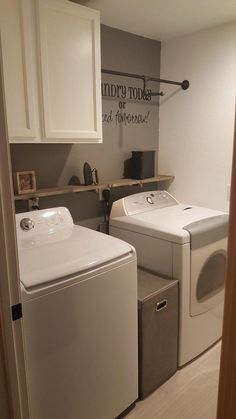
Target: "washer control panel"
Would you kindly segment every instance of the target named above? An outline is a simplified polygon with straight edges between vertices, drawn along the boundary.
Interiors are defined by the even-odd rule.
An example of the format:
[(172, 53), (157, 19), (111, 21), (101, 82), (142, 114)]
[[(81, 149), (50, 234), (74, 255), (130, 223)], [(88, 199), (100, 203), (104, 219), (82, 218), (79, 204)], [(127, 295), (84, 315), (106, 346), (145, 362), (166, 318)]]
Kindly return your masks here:
[(132, 215), (147, 211), (161, 208), (169, 206), (178, 205), (179, 203), (175, 198), (166, 191), (160, 190), (156, 191), (144, 192), (125, 197), (120, 200), (114, 202), (111, 213), (111, 218), (114, 218), (126, 215)]
[(22, 213), (16, 214), (16, 225), (17, 233), (18, 237), (24, 237), (30, 235), (47, 234), (58, 231), (65, 228), (73, 226), (73, 220), (70, 213), (67, 208), (63, 207), (59, 207), (57, 208), (53, 208), (42, 210), (31, 211), (26, 213)]

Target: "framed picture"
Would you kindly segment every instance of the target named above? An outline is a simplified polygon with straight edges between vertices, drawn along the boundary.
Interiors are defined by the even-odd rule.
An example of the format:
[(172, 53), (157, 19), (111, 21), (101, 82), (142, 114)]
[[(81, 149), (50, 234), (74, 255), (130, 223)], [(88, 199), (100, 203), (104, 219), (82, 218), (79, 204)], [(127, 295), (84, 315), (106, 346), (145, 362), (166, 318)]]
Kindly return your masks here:
[(36, 192), (36, 183), (35, 172), (33, 171), (26, 171), (22, 172), (16, 172), (14, 175), (14, 181), (15, 193), (18, 194), (24, 194), (34, 192)]

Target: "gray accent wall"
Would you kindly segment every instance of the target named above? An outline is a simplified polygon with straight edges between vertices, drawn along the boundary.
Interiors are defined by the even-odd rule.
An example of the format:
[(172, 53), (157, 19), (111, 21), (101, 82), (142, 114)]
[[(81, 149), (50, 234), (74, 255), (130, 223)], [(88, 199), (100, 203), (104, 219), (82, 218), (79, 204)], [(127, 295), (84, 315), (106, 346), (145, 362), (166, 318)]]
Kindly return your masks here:
[[(125, 86), (126, 90), (126, 98), (103, 96), (103, 104), (103, 144), (78, 145), (48, 144), (11, 144), (12, 165), (13, 171), (35, 170), (38, 188), (50, 187), (66, 185), (72, 175), (77, 175), (83, 184), (83, 165), (86, 160), (93, 168), (97, 168), (100, 181), (117, 179), (123, 177), (123, 162), (130, 157), (132, 150), (156, 150), (156, 162), (157, 158), (159, 123), (159, 101), (157, 96), (150, 101), (136, 99), (134, 94), (138, 88), (143, 89), (142, 81), (115, 76), (102, 75), (102, 83)], [(102, 68), (134, 73), (156, 77), (160, 76), (160, 42), (138, 36), (102, 25), (101, 30), (101, 54)], [(100, 202), (96, 193), (90, 192), (77, 194), (53, 197), (40, 199), (40, 208), (44, 208), (56, 206), (68, 206), (76, 222), (103, 216), (104, 204)], [(139, 187), (131, 187), (114, 192), (115, 198), (124, 195), (141, 191)], [(17, 203), (17, 212), (27, 211), (27, 202)], [(153, 83), (147, 86), (156, 92), (160, 86)], [(127, 118), (121, 122), (118, 118), (125, 111)], [(133, 114), (133, 121), (140, 121), (129, 123)], [(124, 110), (119, 108), (125, 106)]]

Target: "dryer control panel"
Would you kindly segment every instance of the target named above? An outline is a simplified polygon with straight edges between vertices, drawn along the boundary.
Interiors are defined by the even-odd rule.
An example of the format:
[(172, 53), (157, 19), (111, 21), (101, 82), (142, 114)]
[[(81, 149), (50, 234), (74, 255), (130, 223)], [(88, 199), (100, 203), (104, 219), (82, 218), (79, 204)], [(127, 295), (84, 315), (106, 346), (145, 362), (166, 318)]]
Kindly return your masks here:
[(133, 215), (139, 213), (161, 208), (169, 206), (178, 205), (179, 203), (175, 198), (166, 191), (162, 191), (158, 190), (158, 191), (143, 192), (125, 197), (119, 200), (114, 202), (112, 208), (110, 218), (114, 218), (119, 217), (126, 215)]

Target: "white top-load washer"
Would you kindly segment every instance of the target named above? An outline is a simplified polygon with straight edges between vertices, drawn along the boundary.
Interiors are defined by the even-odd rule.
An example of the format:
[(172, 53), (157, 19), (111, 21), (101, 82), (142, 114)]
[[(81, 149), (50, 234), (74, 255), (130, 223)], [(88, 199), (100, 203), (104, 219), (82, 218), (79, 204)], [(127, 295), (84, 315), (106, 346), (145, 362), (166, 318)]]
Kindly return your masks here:
[(137, 399), (138, 393), (137, 328), (137, 264), (135, 250), (129, 245), (119, 240), (86, 228), (74, 225), (69, 211), (65, 208), (55, 208), (16, 215), (17, 232), (23, 313), (23, 322), (28, 386), (30, 403), (30, 417), (34, 419), (110, 419), (117, 416)]
[(126, 241), (136, 248), (138, 261), (138, 265), (151, 271), (180, 281), (180, 314), (179, 337), (179, 366), (183, 365), (197, 356), (219, 339), (222, 333), (222, 326), (224, 287), (226, 261), (227, 239), (228, 215), (220, 211), (189, 205), (181, 204), (166, 191), (151, 191), (128, 196), (113, 203), (110, 219), (110, 234)]

